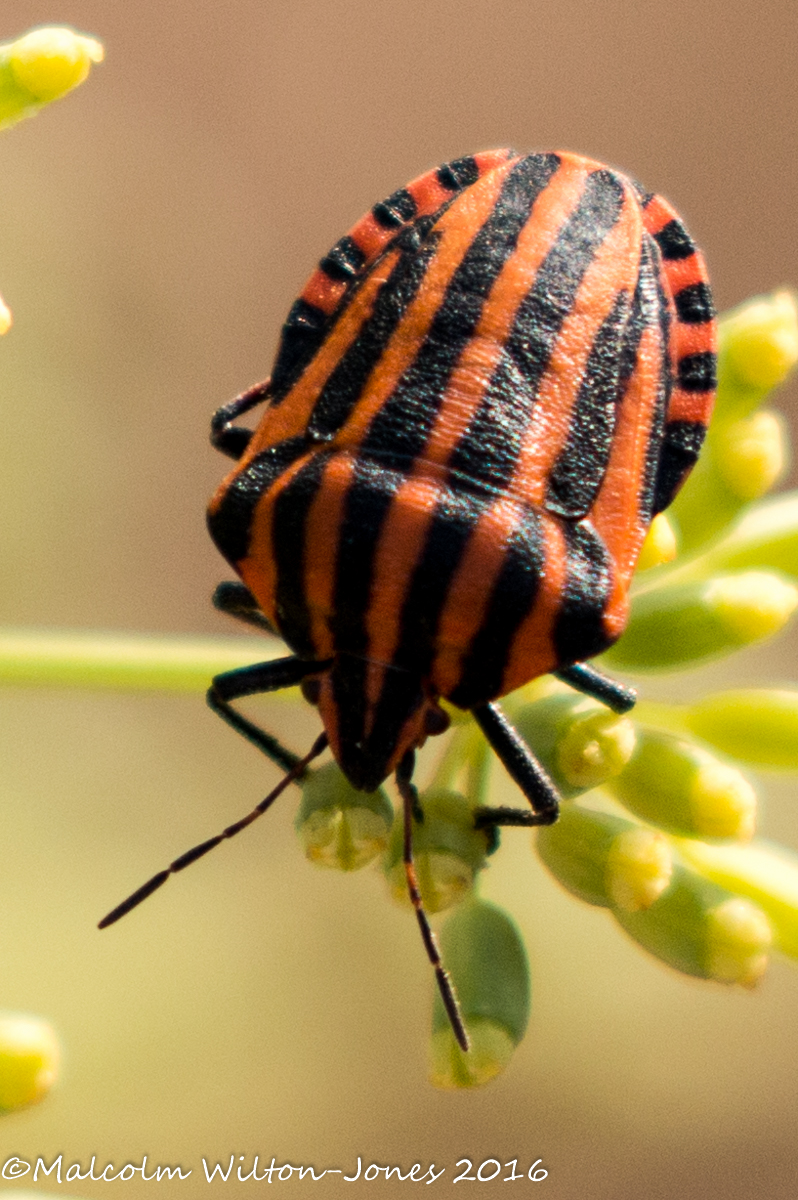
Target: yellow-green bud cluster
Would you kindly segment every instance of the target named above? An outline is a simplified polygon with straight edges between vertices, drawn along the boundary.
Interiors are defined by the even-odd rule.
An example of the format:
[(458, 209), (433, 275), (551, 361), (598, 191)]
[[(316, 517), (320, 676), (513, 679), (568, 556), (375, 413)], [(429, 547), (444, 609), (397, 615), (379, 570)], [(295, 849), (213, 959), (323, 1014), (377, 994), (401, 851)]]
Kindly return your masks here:
[(36, 113), (46, 104), (66, 94), (86, 79), (92, 64), (102, 61), (104, 53), (102, 44), (95, 38), (80, 34), (70, 28), (53, 26), (34, 29), (12, 42), (0, 45), (0, 129)]
[(49, 1091), (57, 1077), (60, 1058), (60, 1050), (57, 1037), (51, 1025), (41, 1017), (11, 1013), (0, 1013), (0, 1112), (8, 1112), (40, 1102)]
[(393, 819), (393, 808), (383, 788), (370, 794), (357, 790), (348, 781), (334, 762), (313, 772), (304, 782), (300, 806), (295, 821), (295, 827), (308, 859), (318, 865), (345, 871), (357, 870), (371, 862), (386, 850)]
[[(483, 830), (475, 829), (473, 811), (468, 799), (459, 793), (442, 789), (434, 789), (422, 795), (420, 802), (424, 821), (413, 820), (413, 850), (416, 872), (424, 905), (429, 913), (437, 913), (463, 901), (472, 890), (477, 873), (484, 865), (490, 846), (490, 836)], [(385, 872), (391, 894), (396, 901), (404, 905), (410, 904), (403, 858), (404, 825), (402, 816), (397, 816), (384, 862)]]
[(471, 1045), (468, 1054), (462, 1051), (456, 1041), (439, 995), (435, 999), (433, 1008), (430, 1077), (432, 1084), (445, 1088), (469, 1087), (488, 1082), (505, 1068), (526, 1030), (530, 1008), (530, 977), (526, 951), (514, 922), (497, 906), (475, 898), (460, 906), (444, 924), (440, 938), (444, 961), (455, 986)]

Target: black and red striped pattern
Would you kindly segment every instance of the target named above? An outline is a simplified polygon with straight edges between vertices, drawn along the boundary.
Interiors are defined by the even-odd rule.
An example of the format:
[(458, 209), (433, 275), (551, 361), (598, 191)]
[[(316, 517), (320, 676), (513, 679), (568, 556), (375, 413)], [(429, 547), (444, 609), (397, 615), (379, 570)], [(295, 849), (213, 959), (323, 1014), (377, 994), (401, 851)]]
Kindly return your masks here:
[(250, 394), (268, 401), (261, 422), (209, 507), (210, 532), (271, 622), (299, 658), (319, 663), (319, 706), (332, 749), (353, 784), (374, 788), (433, 728), (438, 697), (472, 709), (540, 675), (597, 654), (625, 628), (631, 575), (651, 516), (667, 506), (697, 456), (711, 409), (715, 376), (715, 318), (703, 260), (670, 205), (605, 166), (565, 152), (518, 156), (504, 149), (458, 160), (419, 178), (372, 209), (322, 260), (288, 316), (270, 384)]

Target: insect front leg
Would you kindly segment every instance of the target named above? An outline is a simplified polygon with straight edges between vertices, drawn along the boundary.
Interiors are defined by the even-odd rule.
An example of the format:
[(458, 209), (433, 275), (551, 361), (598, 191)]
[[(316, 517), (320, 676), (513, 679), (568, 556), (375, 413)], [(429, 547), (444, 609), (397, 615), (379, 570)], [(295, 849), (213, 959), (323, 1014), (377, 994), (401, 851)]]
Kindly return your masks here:
[(211, 709), (234, 729), (258, 748), (272, 761), (286, 771), (294, 771), (301, 758), (283, 746), (279, 740), (239, 713), (232, 705), (232, 701), (251, 695), (268, 693), (299, 684), (307, 675), (318, 671), (322, 664), (290, 657), (228, 671), (214, 677), (207, 694), (207, 701)]
[(475, 826), (479, 828), (501, 825), (528, 827), (553, 824), (559, 816), (560, 796), (550, 778), (497, 704), (489, 703), (473, 708), (473, 715), (494, 750), (510, 775), (530, 802), (532, 812), (504, 807), (479, 807), (475, 813)]
[(238, 581), (223, 581), (216, 588), (212, 598), (212, 603), (216, 609), (270, 634), (277, 635), (277, 632), (259, 608), (258, 602), (246, 586)]
[(216, 411), (211, 420), (210, 440), (213, 447), (237, 461), (246, 452), (253, 431), (243, 426), (233, 426), (233, 420), (269, 398), (271, 379), (256, 385)]
[(625, 714), (635, 706), (637, 699), (636, 691), (621, 684), (585, 663), (577, 663), (554, 672), (556, 677), (570, 686), (604, 704), (616, 713)]

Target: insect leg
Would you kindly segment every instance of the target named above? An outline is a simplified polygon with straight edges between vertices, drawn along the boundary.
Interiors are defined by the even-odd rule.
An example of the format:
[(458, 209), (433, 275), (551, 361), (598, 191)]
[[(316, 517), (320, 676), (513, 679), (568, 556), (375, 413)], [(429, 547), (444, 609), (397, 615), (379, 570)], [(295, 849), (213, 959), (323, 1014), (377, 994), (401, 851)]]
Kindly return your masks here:
[(442, 963), (439, 948), (424, 908), (414, 864), (412, 846), (412, 820), (414, 811), (419, 807), (417, 790), (411, 781), (415, 762), (414, 751), (407, 751), (396, 770), (396, 781), (403, 801), (404, 819), (403, 855), (409, 895), (415, 911), (427, 955), (434, 969), (442, 1001), (458, 1044), (464, 1051), (468, 1051), (470, 1044), (452, 982)]
[(554, 672), (557, 678), (579, 691), (590, 696), (606, 705), (613, 711), (620, 714), (628, 712), (633, 708), (637, 700), (636, 691), (621, 684), (585, 663), (577, 663)]
[(473, 715), (494, 750), (510, 775), (530, 802), (533, 812), (502, 807), (495, 808), (481, 807), (474, 812), (476, 828), (499, 825), (526, 826), (551, 825), (558, 819), (560, 797), (552, 781), (497, 704), (489, 703), (473, 708)]
[(238, 581), (223, 581), (216, 588), (212, 598), (214, 607), (223, 612), (263, 631), (276, 635), (276, 631), (260, 609), (255, 598), (246, 586)]
[(232, 706), (231, 701), (250, 695), (270, 692), (297, 685), (306, 675), (319, 670), (321, 664), (290, 657), (228, 671), (214, 677), (207, 694), (207, 701), (212, 710), (286, 772), (293, 770), (300, 760), (296, 754), (281, 745), (280, 741), (237, 712)]
[(218, 409), (212, 417), (210, 439), (213, 447), (234, 459), (239, 459), (246, 450), (253, 432), (244, 426), (233, 426), (232, 421), (268, 398), (271, 380), (267, 380), (243, 393), (227, 404)]

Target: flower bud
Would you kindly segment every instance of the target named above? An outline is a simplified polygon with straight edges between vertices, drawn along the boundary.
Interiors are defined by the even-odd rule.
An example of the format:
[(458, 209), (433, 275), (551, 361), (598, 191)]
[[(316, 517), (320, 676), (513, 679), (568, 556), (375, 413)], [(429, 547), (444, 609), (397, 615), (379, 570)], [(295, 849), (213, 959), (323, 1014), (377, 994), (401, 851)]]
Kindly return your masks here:
[[(491, 842), (489, 833), (474, 828), (474, 815), (468, 800), (458, 793), (437, 788), (421, 796), (420, 801), (424, 819), (421, 823), (413, 820), (413, 853), (416, 873), (424, 905), (429, 913), (440, 912), (462, 901), (472, 889), (476, 873), (483, 867)], [(402, 905), (410, 905), (403, 858), (404, 836), (403, 816), (398, 814), (394, 824), (384, 864), (386, 876), (392, 897)]]
[(789, 456), (789, 445), (784, 418), (771, 410), (762, 410), (748, 417), (729, 422), (722, 426), (714, 442), (713, 455), (719, 472), (730, 491), (743, 502), (757, 499), (768, 491), (785, 471)]
[(40, 1017), (9, 1013), (0, 1014), (0, 1110), (6, 1112), (38, 1102), (44, 1098), (56, 1079), (60, 1056), (60, 1051), (56, 1035), (50, 1024)]
[(12, 313), (0, 295), (0, 337), (8, 332), (13, 322)]
[(600, 784), (623, 769), (633, 752), (635, 737), (634, 726), (629, 718), (613, 713), (596, 700), (569, 691), (554, 691), (515, 713), (513, 718), (517, 729), (551, 777), (563, 797), (570, 798)]
[(45, 104), (64, 95), (86, 79), (92, 63), (101, 61), (104, 53), (102, 44), (94, 38), (79, 34), (67, 27), (43, 27), (32, 30), (12, 43), (0, 44), (0, 127), (12, 124), (27, 116), (33, 115)]
[(676, 533), (666, 514), (660, 512), (652, 521), (643, 544), (637, 563), (637, 571), (641, 572), (671, 561), (677, 556), (678, 548)]
[(685, 722), (693, 733), (734, 758), (764, 767), (798, 771), (798, 691), (785, 689), (736, 689), (713, 694), (689, 706), (685, 711)]
[(756, 809), (756, 795), (750, 784), (736, 768), (720, 761), (704, 749), (666, 733), (645, 730), (639, 732), (636, 751), (626, 769), (608, 784), (615, 796), (635, 815), (669, 832), (684, 836), (748, 839), (753, 835)]
[(318, 865), (346, 871), (357, 870), (371, 862), (386, 849), (393, 818), (393, 807), (382, 788), (372, 793), (361, 792), (352, 786), (334, 762), (312, 772), (303, 784), (301, 801), (295, 824), (307, 858)]
[(684, 867), (677, 867), (670, 887), (648, 910), (631, 913), (615, 910), (615, 917), (630, 936), (651, 953), (669, 965), (684, 973), (729, 984), (735, 983), (747, 987), (754, 986), (765, 970), (773, 935), (767, 916), (759, 907), (748, 900), (733, 895), (709, 880)]
[(768, 392), (783, 382), (798, 361), (798, 311), (794, 294), (786, 289), (748, 301), (724, 317), (720, 323), (720, 348), (718, 410), (721, 417), (732, 411), (740, 413), (750, 412)]
[(765, 912), (772, 925), (776, 947), (783, 953), (798, 959), (798, 856), (765, 841), (758, 841), (745, 847), (732, 843), (706, 844), (692, 839), (679, 844), (682, 855), (692, 867), (717, 884), (753, 901)]
[(778, 574), (764, 571), (746, 571), (692, 583), (667, 583), (640, 593), (634, 600), (630, 621), (623, 636), (603, 657), (611, 666), (640, 671), (674, 668), (685, 664), (721, 656), (774, 635), (786, 625), (798, 605), (798, 588)]
[(562, 807), (560, 819), (555, 825), (542, 828), (537, 832), (535, 845), (539, 856), (557, 880), (570, 892), (587, 903), (600, 906), (617, 907), (630, 912), (649, 907), (669, 885), (672, 871), (670, 847), (664, 835), (609, 813), (570, 804)]
[(455, 1040), (439, 994), (435, 995), (432, 1022), (430, 1081), (440, 1088), (474, 1087), (487, 1082), (505, 1068), (527, 1029), (530, 1006), (530, 982), (528, 961), (521, 937), (510, 917), (495, 905), (473, 898), (456, 910), (447, 920), (439, 936), (444, 966), (452, 978), (471, 1044), (470, 1050), (464, 1054)]
[(760, 566), (779, 570), (798, 579), (798, 492), (792, 491), (756, 505), (746, 512), (725, 537), (688, 568), (692, 575), (705, 577), (713, 572)]

